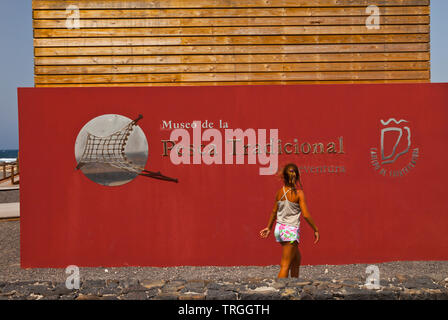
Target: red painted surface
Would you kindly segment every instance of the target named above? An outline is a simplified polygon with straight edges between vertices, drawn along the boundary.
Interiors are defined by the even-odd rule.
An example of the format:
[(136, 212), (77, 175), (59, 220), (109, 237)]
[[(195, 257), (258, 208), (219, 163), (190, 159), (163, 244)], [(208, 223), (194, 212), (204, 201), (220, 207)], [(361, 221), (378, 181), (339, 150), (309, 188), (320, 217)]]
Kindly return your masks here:
[[(274, 203), (274, 196), (282, 184), (276, 176), (259, 176), (259, 165), (173, 165), (167, 157), (162, 157), (161, 139), (169, 139), (169, 130), (161, 130), (161, 121), (225, 120), (233, 128), (279, 128), (279, 138), (285, 142), (297, 138), (299, 142), (336, 142), (341, 135), (344, 140), (344, 155), (280, 155), (280, 164), (294, 162), (301, 166), (337, 165), (345, 167), (345, 173), (301, 173), (309, 209), (320, 230), (321, 242), (314, 246), (312, 229), (301, 219), (301, 247), (303, 264), (373, 263), (398, 260), (448, 260), (448, 198), (446, 193), (448, 153), (448, 84), (389, 84), (380, 85), (233, 86), (217, 87), (77, 88), (19, 88), (20, 167), (21, 171), (21, 267), (64, 267), (68, 265), (91, 266), (266, 265), (279, 264), (281, 251), (272, 234), (267, 240), (260, 239), (258, 233), (266, 225)], [(80, 130), (89, 120), (104, 114), (119, 114), (133, 119), (141, 113), (144, 117), (139, 123), (146, 135), (149, 145), (149, 159), (145, 169), (156, 170), (180, 180), (178, 184), (140, 177), (127, 184), (117, 187), (105, 187), (91, 181), (75, 168), (74, 144)], [(412, 148), (419, 148), (419, 157), (414, 168), (404, 177), (383, 177), (370, 164), (370, 148), (380, 145), (380, 120), (405, 119), (412, 131)], [(403, 165), (409, 158), (410, 152), (400, 158), (395, 166)]]

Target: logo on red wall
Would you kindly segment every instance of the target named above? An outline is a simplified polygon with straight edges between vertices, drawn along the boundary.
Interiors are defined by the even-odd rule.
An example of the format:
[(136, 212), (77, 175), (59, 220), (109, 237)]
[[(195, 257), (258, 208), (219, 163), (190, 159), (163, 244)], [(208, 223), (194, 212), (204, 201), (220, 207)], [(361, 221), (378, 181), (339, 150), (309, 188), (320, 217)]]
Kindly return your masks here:
[(136, 119), (132, 120), (124, 116), (113, 114), (106, 114), (95, 118), (89, 121), (80, 131), (76, 140), (75, 147), (75, 156), (77, 163), (76, 170), (81, 169), (85, 176), (92, 181), (101, 185), (108, 186), (117, 186), (125, 184), (133, 180), (139, 175), (163, 180), (177, 182), (177, 179), (170, 178), (163, 175), (159, 172), (152, 172), (145, 169), (148, 158), (148, 145), (146, 137), (143, 131), (137, 123), (144, 117), (140, 114)]
[(370, 151), (371, 165), (381, 176), (400, 177), (407, 175), (416, 165), (419, 155), (420, 149), (413, 144), (411, 126), (409, 121), (402, 119), (398, 121), (392, 117), (386, 121), (380, 120), (381, 127), (379, 133), (379, 147), (372, 147)]

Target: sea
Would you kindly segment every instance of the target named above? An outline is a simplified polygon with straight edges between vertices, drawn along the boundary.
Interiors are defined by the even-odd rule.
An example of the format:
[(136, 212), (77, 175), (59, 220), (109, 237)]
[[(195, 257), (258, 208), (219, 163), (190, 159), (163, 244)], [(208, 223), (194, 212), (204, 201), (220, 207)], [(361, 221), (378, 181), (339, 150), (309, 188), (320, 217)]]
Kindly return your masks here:
[(18, 150), (16, 149), (11, 149), (3, 150), (5, 149), (0, 149), (0, 162), (13, 162), (17, 160), (18, 152)]

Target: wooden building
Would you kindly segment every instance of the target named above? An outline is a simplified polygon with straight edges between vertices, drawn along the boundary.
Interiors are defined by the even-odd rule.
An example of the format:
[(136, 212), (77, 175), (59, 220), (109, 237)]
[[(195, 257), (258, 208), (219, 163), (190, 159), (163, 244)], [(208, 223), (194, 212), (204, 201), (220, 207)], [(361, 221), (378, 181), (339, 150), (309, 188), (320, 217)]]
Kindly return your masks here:
[[(33, 0), (35, 63), (35, 87), (62, 86), (141, 86), (255, 84), (430, 82), (430, 0), (100, 0)], [(366, 8), (375, 4), (379, 9), (379, 28), (367, 28), (366, 22), (372, 14)], [(79, 25), (72, 24), (79, 14)]]

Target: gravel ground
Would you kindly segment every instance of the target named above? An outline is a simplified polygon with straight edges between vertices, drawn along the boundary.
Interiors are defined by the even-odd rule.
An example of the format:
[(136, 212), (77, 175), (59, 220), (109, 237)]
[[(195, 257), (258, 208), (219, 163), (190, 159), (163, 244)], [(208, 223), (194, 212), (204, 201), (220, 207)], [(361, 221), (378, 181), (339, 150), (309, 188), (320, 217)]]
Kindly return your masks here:
[(20, 191), (18, 190), (1, 190), (0, 188), (0, 203), (11, 203), (20, 202)]
[[(276, 278), (279, 270), (279, 264), (270, 266), (245, 266), (223, 267), (214, 266), (200, 267), (189, 266), (160, 268), (156, 267), (91, 268), (80, 268), (81, 280), (105, 280), (109, 279), (120, 280), (128, 279), (143, 280), (199, 280), (197, 279), (214, 281), (221, 280), (227, 280), (231, 281), (258, 278), (262, 279), (271, 278)], [(0, 281), (8, 282), (15, 281), (49, 281), (64, 282), (67, 276), (62, 269), (20, 269), (20, 221), (0, 221)], [(398, 275), (405, 275), (409, 277), (418, 277), (427, 276), (438, 282), (448, 278), (448, 261), (416, 261), (412, 262), (393, 262), (377, 264), (380, 270), (381, 279), (392, 278)], [(300, 279), (307, 280), (313, 280), (321, 278), (334, 279), (351, 279), (356, 278), (365, 279), (366, 275), (365, 271), (367, 264), (354, 264), (352, 265), (336, 265), (302, 266), (300, 272)]]
[(0, 300), (410, 300), (448, 300), (448, 261), (393, 262), (378, 264), (381, 279), (379, 287), (371, 288), (365, 286), (366, 264), (306, 266), (301, 267), (300, 279), (293, 278), (277, 279), (279, 265), (265, 266), (245, 266), (223, 267), (214, 266), (200, 267), (189, 266), (169, 267), (80, 268), (80, 287), (68, 289), (65, 281), (67, 276), (64, 269), (20, 269), (20, 221), (0, 221)]

